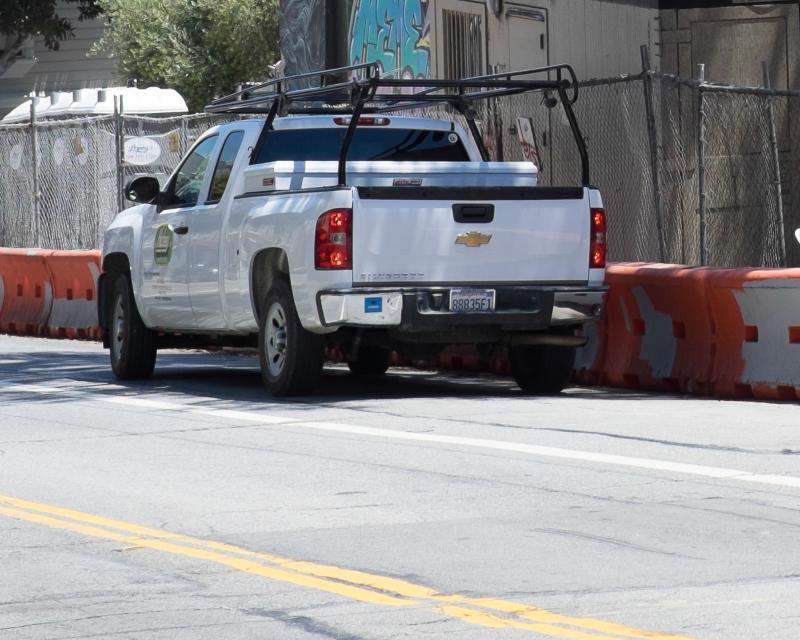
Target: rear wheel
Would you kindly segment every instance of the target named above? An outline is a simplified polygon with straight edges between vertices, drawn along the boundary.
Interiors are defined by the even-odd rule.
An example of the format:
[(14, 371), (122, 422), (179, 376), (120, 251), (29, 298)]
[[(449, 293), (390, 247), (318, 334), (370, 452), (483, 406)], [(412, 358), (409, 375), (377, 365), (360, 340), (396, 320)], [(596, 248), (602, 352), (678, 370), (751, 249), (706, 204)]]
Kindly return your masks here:
[(144, 379), (150, 377), (153, 372), (157, 353), (155, 333), (144, 325), (137, 308), (128, 276), (120, 273), (113, 282), (110, 316), (108, 320), (111, 366), (116, 377), (125, 380)]
[(356, 375), (383, 375), (389, 368), (391, 353), (388, 349), (372, 346), (360, 348), (356, 359), (349, 362), (348, 365), (351, 372)]
[(511, 346), (509, 352), (509, 356), (512, 374), (516, 382), (525, 393), (546, 395), (559, 393), (570, 383), (573, 370), (576, 351), (575, 347), (569, 347), (546, 345), (536, 345), (534, 346)]
[(273, 395), (279, 397), (310, 394), (317, 385), (321, 376), (324, 351), (323, 338), (304, 329), (299, 321), (289, 285), (282, 281), (277, 281), (267, 294), (263, 303), (259, 325), (259, 349), (262, 380)]

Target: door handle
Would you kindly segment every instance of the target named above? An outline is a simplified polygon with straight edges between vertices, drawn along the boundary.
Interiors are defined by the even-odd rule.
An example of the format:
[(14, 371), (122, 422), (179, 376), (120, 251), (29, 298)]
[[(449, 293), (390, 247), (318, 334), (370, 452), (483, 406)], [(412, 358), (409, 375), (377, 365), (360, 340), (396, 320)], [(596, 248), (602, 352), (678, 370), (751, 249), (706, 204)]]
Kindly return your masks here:
[(462, 223), (489, 223), (493, 221), (495, 209), (493, 204), (466, 204), (458, 203), (452, 205), (453, 215), (455, 222)]
[(189, 227), (185, 225), (180, 225), (182, 226), (173, 227), (172, 230), (176, 235), (184, 235), (188, 233), (189, 229)]

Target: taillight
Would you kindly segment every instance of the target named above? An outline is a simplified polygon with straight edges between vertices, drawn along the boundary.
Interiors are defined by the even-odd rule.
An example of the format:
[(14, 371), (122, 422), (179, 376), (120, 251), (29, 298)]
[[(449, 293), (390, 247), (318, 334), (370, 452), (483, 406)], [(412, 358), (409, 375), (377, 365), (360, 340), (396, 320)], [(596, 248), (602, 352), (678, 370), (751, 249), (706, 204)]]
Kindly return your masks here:
[(598, 208), (594, 208), (590, 209), (591, 221), (590, 250), (590, 268), (605, 268), (607, 247), (606, 240), (606, 233), (607, 229), (606, 220), (604, 209)]
[(322, 214), (317, 221), (315, 239), (315, 267), (319, 270), (346, 270), (352, 268), (352, 209), (334, 209)]

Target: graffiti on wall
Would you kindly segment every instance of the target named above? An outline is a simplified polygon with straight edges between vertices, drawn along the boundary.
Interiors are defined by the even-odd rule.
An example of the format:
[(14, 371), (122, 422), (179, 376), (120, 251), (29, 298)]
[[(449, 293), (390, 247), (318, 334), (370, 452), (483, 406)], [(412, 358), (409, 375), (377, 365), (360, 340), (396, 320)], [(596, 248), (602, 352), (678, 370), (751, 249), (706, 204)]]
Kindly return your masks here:
[(351, 16), (349, 38), (349, 58), (352, 65), (367, 62), (377, 62), (383, 72), (393, 72), (396, 77), (409, 78), (428, 78), (430, 73), (430, 52), (431, 28), (429, 10), (430, 0), (355, 0)]
[[(285, 63), (284, 73), (288, 76), (311, 72), (325, 68), (325, 15), (326, 5), (324, 0), (281, 0), (280, 8), (281, 12), (280, 28), (281, 56)], [(298, 88), (311, 85), (312, 80), (293, 84), (291, 88)]]

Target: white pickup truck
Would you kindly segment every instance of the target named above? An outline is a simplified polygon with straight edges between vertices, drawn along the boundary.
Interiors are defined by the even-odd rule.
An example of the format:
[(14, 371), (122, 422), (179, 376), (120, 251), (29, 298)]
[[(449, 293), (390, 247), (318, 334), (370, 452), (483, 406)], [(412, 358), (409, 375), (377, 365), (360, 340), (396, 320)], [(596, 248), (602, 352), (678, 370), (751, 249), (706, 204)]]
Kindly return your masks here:
[[(454, 121), (386, 115), (375, 106), (401, 108), (440, 100), (454, 106), (452, 84), (427, 81), (424, 90), (402, 99), (378, 93), (376, 87), (394, 83), (371, 75), (368, 81), (349, 80), (315, 90), (282, 90), (279, 80), (213, 103), (211, 111), (267, 113), (266, 117), (236, 120), (204, 132), (162, 188), (152, 177), (139, 177), (126, 187), (126, 197), (138, 204), (119, 213), (105, 233), (97, 309), (115, 375), (122, 379), (145, 378), (153, 373), (157, 348), (221, 345), (258, 346), (264, 383), (275, 396), (311, 393), (320, 379), (326, 346), (342, 352), (354, 374), (382, 374), (394, 350), (414, 360), (428, 359), (450, 344), (474, 344), (485, 350), (508, 347), (514, 377), (522, 390), (533, 393), (554, 393), (568, 385), (581, 326), (595, 319), (602, 305), (605, 258), (605, 217), (599, 192), (588, 185), (588, 169), (584, 166), (584, 185), (567, 187), (538, 186), (536, 166), (527, 162), (488, 162), (482, 142)], [(570, 82), (524, 81), (511, 77), (461, 81), (458, 107), (491, 91), (496, 95), (551, 88), (564, 105), (579, 137), (567, 94)], [(337, 86), (347, 90), (352, 104), (319, 114), (320, 94), (330, 98)], [(288, 114), (287, 105), (308, 104), (313, 97), (316, 115)], [(478, 131), (465, 108), (471, 131)]]

